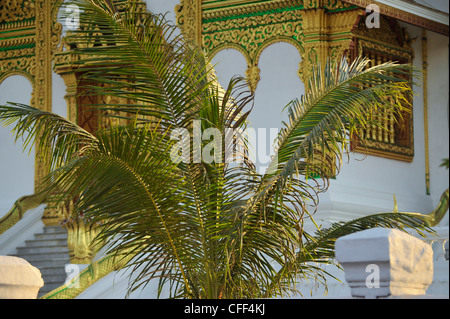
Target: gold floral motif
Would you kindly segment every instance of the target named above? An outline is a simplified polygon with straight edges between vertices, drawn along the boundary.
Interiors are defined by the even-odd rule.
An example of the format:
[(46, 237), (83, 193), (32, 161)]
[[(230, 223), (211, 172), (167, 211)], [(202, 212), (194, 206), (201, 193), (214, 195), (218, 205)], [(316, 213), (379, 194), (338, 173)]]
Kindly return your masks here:
[(68, 230), (68, 245), (70, 262), (73, 264), (91, 264), (94, 258), (101, 247), (101, 243), (95, 241), (95, 237), (99, 234), (100, 230), (98, 225), (94, 225), (86, 224), (83, 220), (79, 219), (79, 220), (70, 221), (63, 225)]
[(20, 20), (30, 19), (34, 17), (35, 9), (34, 11), (35, 4), (35, 0), (3, 0), (0, 4), (0, 23), (5, 22), (14, 22)]
[(226, 48), (233, 48), (243, 53), (248, 65), (248, 69), (246, 72), (252, 90), (254, 90), (259, 80), (259, 69), (257, 66), (259, 62), (259, 58), (263, 50), (270, 45), (276, 42), (287, 42), (293, 44), (300, 51), (302, 50), (301, 41), (303, 36), (302, 31), (300, 9), (290, 11), (244, 17), (233, 19), (205, 22), (202, 27), (203, 47), (206, 53), (209, 57), (213, 57), (219, 51)]
[(298, 73), (303, 80), (310, 75), (312, 63), (325, 62), (329, 55), (341, 55), (349, 49), (352, 38), (351, 31), (359, 15), (364, 14), (362, 10), (337, 0), (283, 0), (263, 2), (259, 1), (236, 1), (226, 6), (222, 2), (208, 1), (202, 1), (202, 20), (200, 25), (198, 18), (193, 19), (195, 9), (192, 0), (182, 0), (180, 5), (176, 6), (177, 21), (186, 36), (194, 40), (201, 30), (201, 44), (207, 55), (211, 58), (223, 49), (235, 49), (242, 53), (246, 60), (248, 68), (246, 72), (251, 90), (254, 90), (259, 80), (259, 58), (263, 50), (270, 45), (277, 42), (286, 42), (295, 46), (302, 57)]
[(276, 37), (280, 39), (283, 38), (288, 38), (298, 42), (297, 46), (300, 47), (301, 37), (302, 37), (301, 18), (300, 11), (280, 12), (268, 15), (246, 17), (221, 21), (210, 22), (203, 24), (203, 46), (209, 56), (213, 56), (218, 49), (229, 43), (237, 44), (244, 48), (252, 62), (256, 62), (258, 55), (258, 49), (266, 42), (271, 40)]
[[(371, 64), (374, 65), (390, 61), (396, 61), (402, 63), (410, 63), (413, 58), (413, 52), (407, 35), (392, 18), (381, 16), (380, 24), (380, 28), (374, 28), (370, 29), (366, 27), (364, 21), (361, 21), (358, 26), (353, 32), (354, 36), (354, 41), (358, 44), (355, 48), (356, 52), (354, 55), (363, 55), (371, 59)], [(363, 140), (360, 144), (355, 143), (353, 150), (359, 152), (409, 162), (413, 160), (414, 153), (413, 114), (411, 110), (404, 114), (401, 119), (396, 119), (392, 114), (385, 114), (385, 130), (368, 127), (366, 130), (361, 131), (360, 136)]]
[(201, 38), (202, 11), (202, 0), (180, 0), (180, 4), (175, 7), (175, 11), (177, 16), (177, 21), (178, 25), (183, 26), (183, 31), (187, 37), (195, 42), (195, 43), (200, 44)]

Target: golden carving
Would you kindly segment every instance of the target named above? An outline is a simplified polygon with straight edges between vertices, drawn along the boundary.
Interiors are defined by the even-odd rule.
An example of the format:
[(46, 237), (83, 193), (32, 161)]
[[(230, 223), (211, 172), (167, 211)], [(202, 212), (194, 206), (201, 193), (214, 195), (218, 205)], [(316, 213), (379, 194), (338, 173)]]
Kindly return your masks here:
[(27, 0), (23, 1), (15, 0), (2, 0), (0, 7), (0, 23), (5, 22), (14, 22), (18, 20), (23, 20), (32, 18), (34, 15), (35, 0)]
[[(51, 73), (52, 50), (59, 41), (62, 26), (56, 23), (56, 13), (55, 4), (62, 0), (3, 0), (0, 6), (0, 83), (8, 76), (16, 74), (22, 75), (29, 79), (33, 87), (32, 98), (30, 104), (44, 110), (51, 110), (51, 98), (52, 94), (51, 87), (52, 80)], [(35, 190), (48, 169), (43, 166), (38, 151), (35, 162)]]
[(47, 226), (53, 226), (60, 225), (62, 217), (63, 217), (63, 207), (61, 206), (53, 205), (51, 204), (49, 202), (45, 208), (44, 213), (42, 217), (42, 222)]
[(301, 17), (300, 10), (291, 10), (266, 14), (245, 16), (239, 18), (205, 22), (203, 24), (202, 44), (207, 56), (212, 57), (221, 50), (229, 48), (233, 48), (243, 53), (246, 59), (248, 68), (246, 72), (251, 89), (255, 89), (259, 80), (259, 67), (258, 69), (259, 58), (263, 50), (270, 45), (277, 42), (287, 42), (292, 44), (300, 51), (302, 50), (301, 43), (302, 36)]
[[(310, 0), (298, 1), (294, 0), (264, 1), (238, 0), (229, 2), (203, 0), (199, 11), (199, 1), (184, 0), (176, 7), (177, 21), (185, 35), (198, 43), (199, 31), (202, 39), (201, 44), (207, 55), (211, 58), (223, 49), (235, 49), (242, 53), (247, 63), (246, 75), (251, 91), (255, 90), (260, 78), (259, 57), (265, 48), (275, 42), (287, 42), (293, 44), (299, 51), (302, 59), (299, 65), (298, 74), (307, 87), (306, 79), (310, 77), (312, 69), (317, 63), (324, 65), (328, 59), (339, 60), (344, 56), (349, 60), (355, 57), (355, 51), (370, 56), (374, 52), (382, 52), (385, 60), (388, 55), (390, 60), (403, 62), (412, 60), (412, 53), (407, 36), (392, 19), (381, 16), (380, 28), (369, 29), (361, 17), (365, 16), (365, 10), (352, 4), (337, 0)], [(402, 160), (411, 160), (413, 155), (412, 114), (405, 113), (402, 120), (386, 113), (385, 132), (380, 128), (374, 129), (369, 128), (364, 134), (372, 137), (366, 141), (364, 150), (370, 154), (379, 155)]]
[(91, 264), (94, 258), (101, 246), (99, 242), (95, 241), (95, 237), (99, 234), (100, 230), (98, 225), (90, 225), (85, 223), (81, 218), (77, 220), (71, 221), (64, 224), (64, 226), (68, 232), (68, 246), (69, 252), (70, 262), (74, 264)]
[(251, 89), (253, 93), (256, 89), (256, 87), (260, 79), (260, 69), (255, 65), (250, 67), (246, 70), (246, 75), (247, 79), (249, 82), (250, 89)]
[[(377, 128), (369, 127), (360, 132), (360, 138), (364, 141), (361, 145), (357, 143), (353, 146), (353, 150), (373, 155), (409, 162), (413, 160), (414, 153), (413, 122), (411, 106), (407, 105), (409, 112), (403, 112), (401, 117), (396, 117), (390, 113), (383, 114), (384, 122), (384, 129), (381, 127)], [(413, 57), (413, 53), (407, 36), (404, 30), (400, 29), (397, 23), (390, 18), (381, 16), (380, 24), (380, 28), (367, 28), (364, 21), (360, 21), (359, 25), (353, 32), (356, 44), (354, 56), (361, 55), (365, 56), (371, 59), (371, 64), (375, 65), (390, 61), (395, 61), (401, 63), (411, 63)]]
[(181, 9), (181, 7), (185, 8), (184, 13), (182, 18), (183, 22), (186, 26), (184, 31), (189, 39), (193, 40), (196, 44), (201, 44), (201, 36), (202, 14), (202, 9), (201, 0), (180, 0), (180, 6), (182, 6), (177, 8), (178, 13)]
[[(336, 0), (285, 0), (264, 2), (244, 0), (227, 3), (212, 1), (202, 1), (201, 11), (198, 11), (199, 2), (191, 0), (183, 0), (180, 5), (176, 6), (177, 20), (179, 26), (187, 37), (198, 42), (197, 38), (200, 30), (201, 44), (206, 54), (211, 58), (220, 51), (224, 49), (235, 49), (242, 53), (247, 63), (246, 73), (251, 90), (255, 90), (259, 80), (259, 58), (263, 50), (270, 45), (277, 42), (286, 42), (295, 46), (302, 57), (302, 61), (299, 67), (298, 73), (302, 80), (309, 76), (313, 64), (319, 62), (325, 62), (329, 55), (339, 56), (349, 49), (352, 37), (351, 31), (359, 16), (364, 11), (343, 2)], [(198, 14), (203, 16), (199, 24)]]
[(424, 119), (423, 117), (424, 125), (424, 135), (425, 157), (425, 178), (426, 194), (430, 196), (430, 175), (429, 152), (429, 141), (428, 118), (428, 48), (427, 34), (426, 30), (422, 29), (422, 59), (423, 81), (423, 97)]

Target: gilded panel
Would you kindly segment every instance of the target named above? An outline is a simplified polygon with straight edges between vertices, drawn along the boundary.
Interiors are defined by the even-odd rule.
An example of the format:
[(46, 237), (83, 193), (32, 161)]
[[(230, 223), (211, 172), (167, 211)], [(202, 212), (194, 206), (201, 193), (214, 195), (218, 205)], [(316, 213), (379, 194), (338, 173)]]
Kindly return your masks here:
[(303, 61), (300, 65), (298, 73), (303, 81), (309, 74), (311, 67), (314, 63), (325, 61), (330, 54), (336, 56), (341, 55), (350, 48), (351, 38), (351, 30), (362, 11), (354, 6), (338, 0), (269, 0), (263, 1), (245, 0), (212, 1), (204, 0), (181, 0), (180, 5), (176, 6), (177, 22), (186, 36), (202, 46), (207, 55), (211, 58), (220, 51), (224, 49), (235, 49), (241, 52), (246, 59), (248, 68), (246, 72), (251, 90), (255, 89), (259, 80), (259, 58), (263, 50), (270, 45), (277, 42), (287, 42), (293, 45), (298, 49)]
[[(411, 105), (405, 106), (409, 111), (402, 112), (401, 116), (394, 116), (391, 114), (384, 114), (385, 119), (384, 128), (369, 128), (359, 133), (364, 142), (353, 144), (353, 150), (359, 152), (409, 162), (413, 160), (414, 154), (414, 145), (413, 122), (412, 101)], [(375, 65), (386, 62), (393, 61), (401, 63), (411, 63), (413, 58), (413, 53), (408, 36), (404, 29), (400, 28), (397, 22), (393, 19), (382, 16), (380, 23), (380, 28), (367, 29), (364, 25), (364, 21), (360, 22), (358, 27), (353, 30), (355, 46), (353, 56), (362, 55), (371, 59), (371, 64)]]

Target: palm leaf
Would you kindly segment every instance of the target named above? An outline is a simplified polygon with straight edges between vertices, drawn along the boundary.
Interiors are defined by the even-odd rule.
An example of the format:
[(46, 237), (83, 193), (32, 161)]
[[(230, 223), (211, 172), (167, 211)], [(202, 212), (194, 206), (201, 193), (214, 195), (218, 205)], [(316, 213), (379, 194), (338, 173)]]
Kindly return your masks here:
[(28, 149), (31, 150), (36, 141), (40, 150), (50, 150), (51, 154), (46, 151), (41, 152), (42, 159), (50, 165), (50, 168), (54, 169), (62, 165), (73, 157), (83, 152), (88, 148), (97, 143), (96, 137), (79, 126), (56, 114), (40, 110), (26, 105), (14, 103), (10, 103), (7, 105), (0, 105), (0, 122), (6, 125), (10, 125), (14, 123), (14, 127), (13, 131), (16, 141), (22, 137), (24, 140), (24, 150)]

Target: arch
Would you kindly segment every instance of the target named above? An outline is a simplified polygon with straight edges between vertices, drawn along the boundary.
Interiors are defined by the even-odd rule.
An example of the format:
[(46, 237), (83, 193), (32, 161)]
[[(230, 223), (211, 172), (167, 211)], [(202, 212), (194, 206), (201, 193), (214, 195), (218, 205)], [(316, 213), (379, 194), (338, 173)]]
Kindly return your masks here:
[[(25, 78), (30, 82), (31, 86), (31, 91), (30, 100), (27, 102), (22, 102), (23, 104), (27, 104), (31, 106), (35, 105), (34, 104), (35, 86), (35, 80), (34, 76), (29, 73), (30, 72), (19, 70), (12, 70), (0, 75), (0, 87), (9, 77), (16, 76), (21, 76)], [(8, 101), (1, 101), (1, 96), (0, 98), (0, 102), (10, 102)]]
[(277, 37), (269, 39), (262, 43), (256, 51), (253, 59), (255, 65), (259, 65), (259, 60), (262, 53), (265, 49), (274, 44), (282, 42), (282, 43), (286, 43), (290, 44), (296, 48), (299, 53), (301, 59), (304, 51), (304, 49), (300, 43), (294, 39), (290, 37), (284, 36), (277, 36)]
[(225, 46), (222, 50), (216, 51), (213, 57), (209, 57), (214, 66), (219, 83), (225, 88), (226, 88), (231, 77), (238, 75), (243, 76), (246, 71), (248, 67), (248, 62), (241, 50), (238, 50), (234, 48), (225, 48)]
[(227, 49), (233, 49), (240, 52), (242, 54), (246, 61), (248, 66), (252, 65), (252, 60), (247, 51), (241, 46), (235, 43), (225, 43), (216, 47), (212, 50), (208, 52), (207, 53), (208, 58), (211, 59), (213, 58), (220, 52)]
[(0, 75), (0, 86), (8, 77), (12, 76), (17, 75), (25, 77), (31, 84), (34, 92), (35, 83), (34, 76), (29, 73), (30, 72), (19, 70), (10, 70)]
[(301, 57), (296, 48), (285, 42), (280, 42), (267, 46), (260, 56), (259, 62), (260, 74), (260, 80), (255, 91), (255, 107), (250, 118), (253, 119), (259, 118), (256, 122), (265, 127), (281, 127), (281, 122), (288, 120), (286, 112), (281, 111), (292, 99), (298, 98), (306, 92), (303, 83), (298, 75), (297, 68), (300, 61)]

